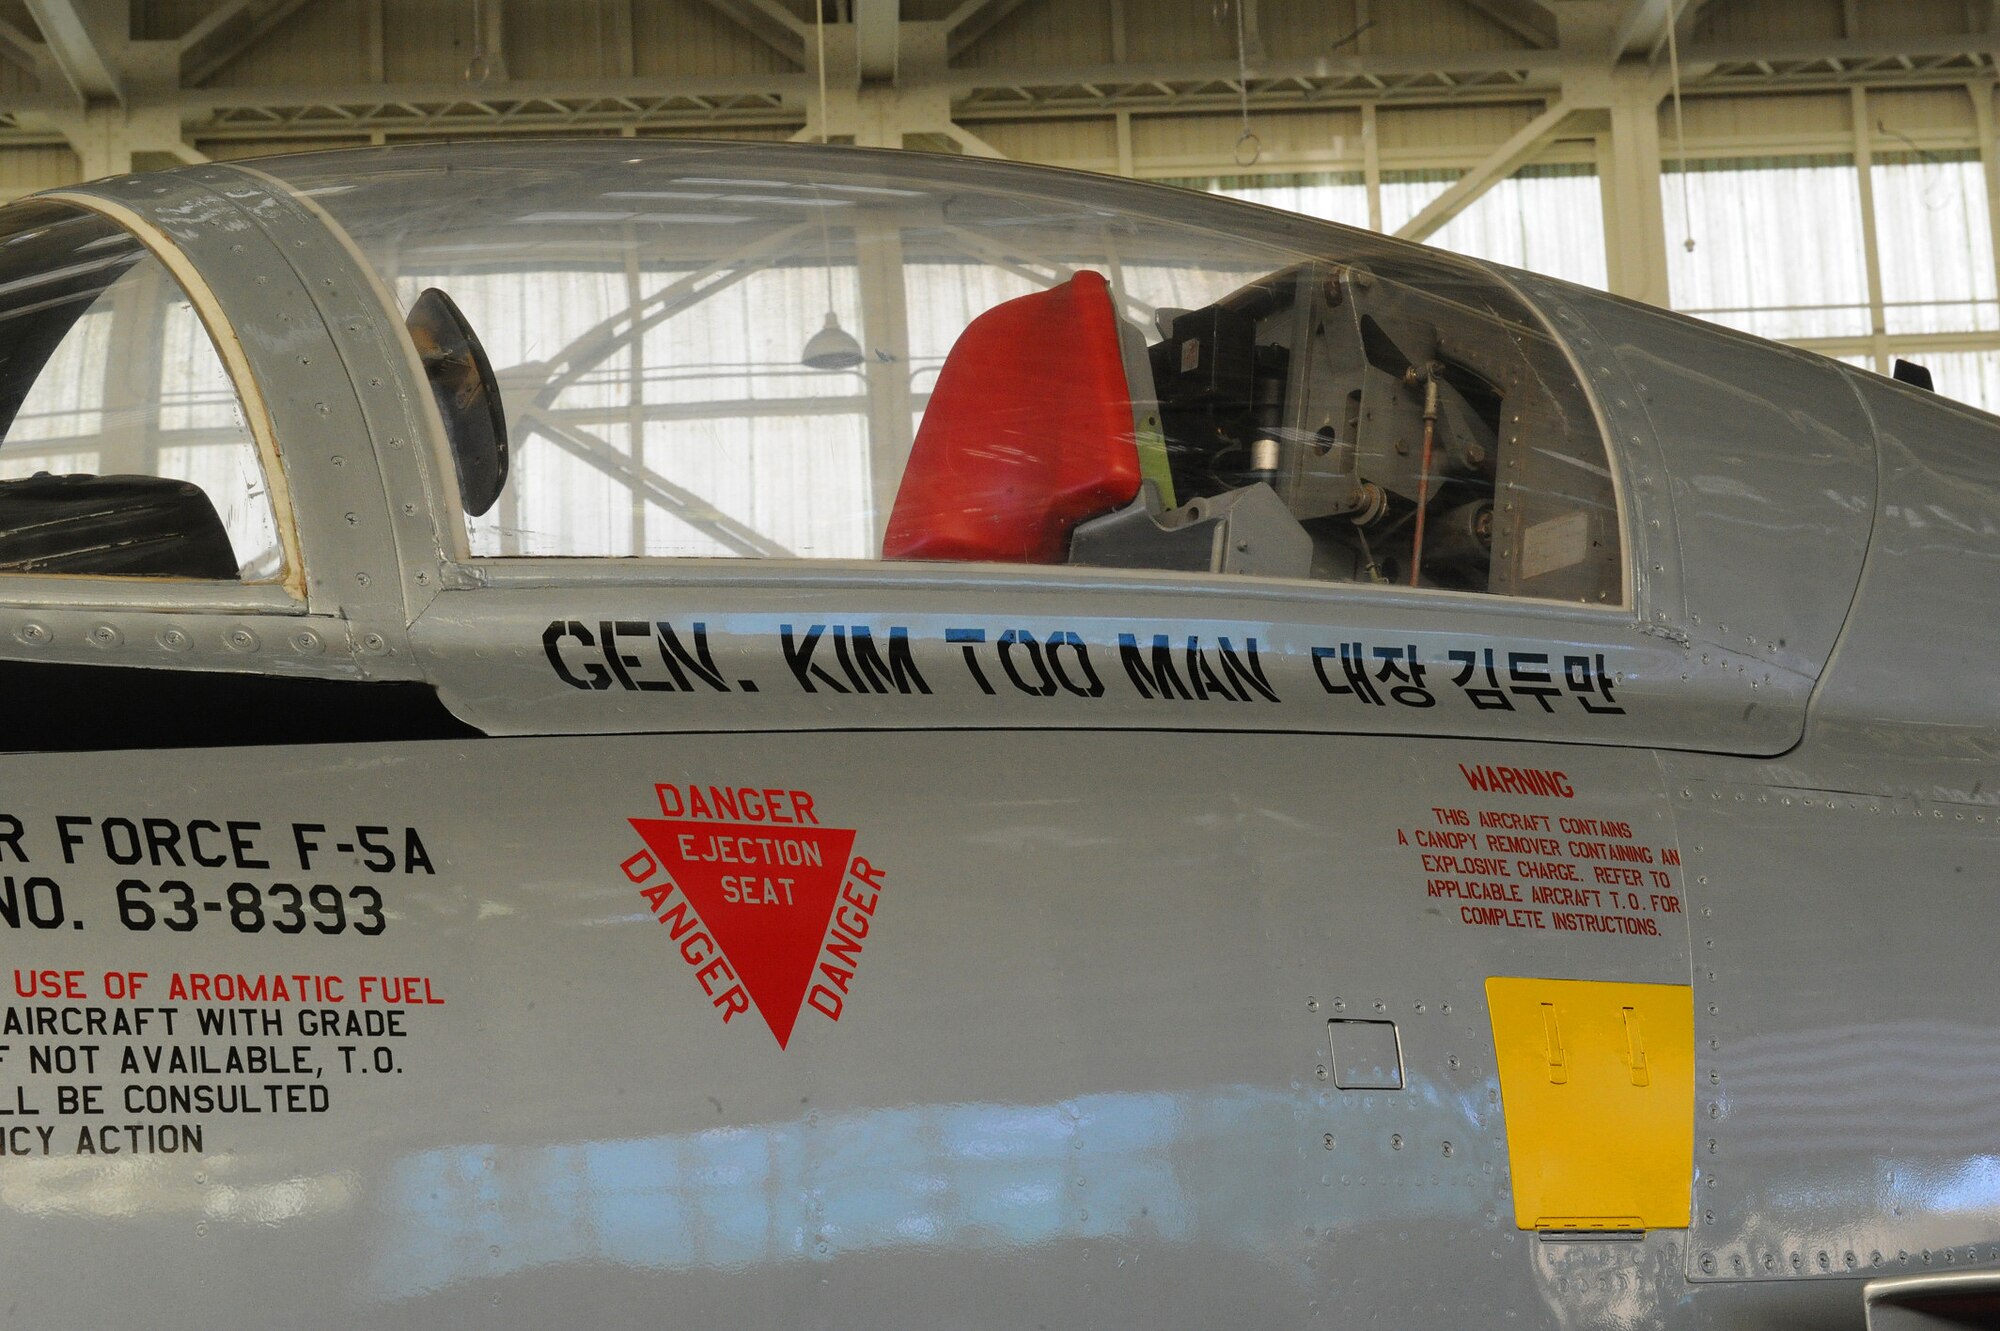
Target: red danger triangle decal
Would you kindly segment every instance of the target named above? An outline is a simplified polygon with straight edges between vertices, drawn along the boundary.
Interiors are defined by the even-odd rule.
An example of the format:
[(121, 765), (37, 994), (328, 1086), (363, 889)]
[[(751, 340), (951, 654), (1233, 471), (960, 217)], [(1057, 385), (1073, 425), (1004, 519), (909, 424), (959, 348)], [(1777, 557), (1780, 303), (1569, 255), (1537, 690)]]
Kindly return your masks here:
[(787, 1045), (803, 1003), (835, 907), (856, 834), (852, 829), (632, 818), (632, 825), (695, 910), (783, 1049)]

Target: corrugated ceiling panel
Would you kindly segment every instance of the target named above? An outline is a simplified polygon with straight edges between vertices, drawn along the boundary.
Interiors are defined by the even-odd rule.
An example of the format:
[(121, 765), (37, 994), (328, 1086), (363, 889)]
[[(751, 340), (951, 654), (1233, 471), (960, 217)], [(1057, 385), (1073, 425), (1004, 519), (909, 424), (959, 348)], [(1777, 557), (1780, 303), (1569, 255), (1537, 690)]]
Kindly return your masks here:
[(1962, 89), (1912, 89), (1869, 93), (1868, 99), (1869, 115), (1877, 128), (1877, 139), (1884, 148), (1894, 146), (1898, 135), (1919, 135), (1941, 131), (1972, 134), (1974, 125), (1970, 100)]
[(1378, 115), (1378, 141), (1381, 152), (1463, 157), (1467, 148), (1475, 150), (1499, 145), (1541, 112), (1542, 106), (1538, 103), (1530, 105), (1490, 105), (1416, 109), (1383, 109)]
[[(1752, 97), (1701, 97), (1684, 100), (1686, 131), (1689, 141), (1702, 143), (1739, 138), (1753, 141), (1744, 145), (1756, 151), (1767, 151), (1766, 141), (1804, 135), (1841, 135), (1850, 132), (1851, 110), (1848, 94), (1836, 92)], [(1672, 125), (1670, 104), (1662, 104), (1663, 149), (1671, 153)]]
[(1374, 23), (1367, 35), (1372, 51), (1381, 54), (1454, 50), (1518, 49), (1526, 44), (1522, 38), (1457, 0), (1400, 0), (1385, 4), (1378, 0), (1371, 6)]
[(0, 61), (0, 94), (35, 94), (41, 91), (40, 81), (32, 74), (18, 67), (10, 61)]
[(159, 40), (177, 38), (214, 7), (211, 0), (138, 0), (132, 7), (132, 35), (139, 40)]
[(1711, 0), (1699, 19), (1695, 36), (1697, 42), (1738, 44), (1769, 40), (1837, 39), (1843, 36), (1843, 0), (1782, 0), (1747, 3), (1743, 0)]
[(1134, 158), (1156, 169), (1192, 160), (1229, 160), (1240, 127), (1235, 119), (1216, 116), (1166, 116), (1136, 118), (1131, 122)]
[(1129, 57), (1134, 61), (1235, 59), (1235, 31), (1234, 12), (1209, 0), (1150, 0), (1144, 5), (1127, 4), (1127, 36)]
[[(1100, 63), (1113, 59), (1110, 6), (1102, 0), (1029, 0), (963, 52), (955, 64), (981, 68)], [(1155, 23), (1150, 2), (1144, 7), (1127, 4), (1128, 33)]]
[[(1331, 110), (1289, 113), (1261, 113), (1251, 116), (1251, 128), (1261, 143), (1254, 165), (1264, 169), (1295, 168), (1308, 164), (1343, 165), (1360, 161), (1358, 112)], [(1185, 174), (1187, 167), (1237, 162), (1241, 121), (1235, 116), (1208, 115), (1134, 118), (1133, 125), (1134, 158), (1140, 168), (1150, 173), (1173, 171)], [(1243, 145), (1241, 157), (1248, 159), (1251, 145)]]
[(246, 159), (292, 153), (311, 152), (365, 146), (369, 141), (364, 138), (343, 139), (198, 141), (196, 145), (201, 152), (218, 161)]
[[(217, 72), (207, 83), (212, 87), (287, 84), (307, 86), (360, 82), (369, 79), (369, 55), (364, 42), (365, 20), (361, 0), (317, 0), (300, 8), (248, 50)], [(388, 23), (391, 50), (395, 47), (397, 8), (392, 6)]]
[(692, 129), (688, 130), (659, 130), (643, 132), (636, 137), (679, 140), (709, 140), (779, 142), (790, 140), (794, 131), (786, 127), (764, 126), (739, 126), (723, 130)]
[(0, 149), (0, 194), (8, 197), (75, 183), (80, 179), (80, 164), (75, 154), (66, 146), (35, 146)]
[(1117, 151), (1115, 124), (1109, 121), (1070, 121), (983, 122), (971, 127), (983, 138), (1009, 157), (1019, 160), (1085, 167), (1091, 169), (1115, 168)]
[(698, 0), (646, 0), (633, 6), (633, 24), (637, 74), (642, 75), (731, 75), (797, 71), (797, 67), (770, 45)]
[[(471, 6), (458, 0), (397, 0), (385, 7), (385, 77), (392, 82), (423, 82), (461, 78), (473, 54)], [(361, 37), (357, 25), (347, 28), (347, 42), (358, 43)]]
[[(217, 85), (296, 83), (310, 85), (367, 80), (369, 68), (364, 0), (312, 0), (212, 80)], [(614, 9), (628, 0), (516, 0), (502, 9), (503, 47), (509, 72), (515, 77), (595, 77), (621, 74)], [(475, 50), (471, 6), (464, 0), (389, 0), (384, 9), (384, 73), (390, 82), (449, 82), (464, 78)], [(651, 21), (653, 47), (664, 57), (682, 62), (673, 71), (733, 72), (730, 47), (763, 45), (704, 6), (683, 4), (676, 0), (648, 0), (631, 6), (636, 27)], [(763, 67), (784, 68), (773, 51)], [(717, 40), (719, 28), (730, 29), (728, 40)]]
[(515, 78), (616, 77), (624, 72), (621, 61), (632, 8), (628, 0), (544, 0), (540, 3), (509, 5), (506, 10), (506, 42), (508, 71)]
[(1859, 36), (1906, 36), (1912, 34), (1943, 34), (1966, 32), (1968, 6), (1961, 0), (1896, 0), (1891, 4), (1878, 3), (1861, 6)]
[[(1354, 0), (1264, 0), (1259, 9), (1261, 38), (1266, 52), (1274, 59), (1295, 59), (1332, 53), (1336, 42), (1353, 34), (1357, 25)], [(1338, 49), (1342, 55), (1354, 54), (1354, 41), (1349, 41)]]
[[(514, 77), (592, 77), (621, 75), (619, 13), (629, 5), (637, 23), (652, 18), (656, 46), (683, 58), (714, 57), (703, 69), (733, 73), (727, 47), (762, 44), (705, 8), (686, 15), (671, 1), (630, 5), (627, 0), (517, 0), (502, 10), (506, 66)], [(218, 85), (297, 83), (309, 85), (366, 80), (370, 64), (363, 0), (313, 0), (211, 80)], [(471, 7), (462, 0), (392, 0), (384, 6), (384, 67), (389, 81), (433, 82), (463, 79), (474, 52)], [(185, 16), (164, 9), (155, 17), (163, 29)], [(728, 40), (716, 41), (719, 27), (730, 27)], [(772, 51), (769, 68), (784, 67)]]

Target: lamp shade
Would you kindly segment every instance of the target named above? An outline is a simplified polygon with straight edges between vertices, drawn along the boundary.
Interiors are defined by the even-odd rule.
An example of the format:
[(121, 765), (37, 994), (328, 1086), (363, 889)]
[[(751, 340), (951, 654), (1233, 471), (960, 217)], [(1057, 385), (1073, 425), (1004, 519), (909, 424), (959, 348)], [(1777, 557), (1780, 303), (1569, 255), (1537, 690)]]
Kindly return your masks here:
[(865, 354), (856, 339), (840, 327), (836, 315), (829, 310), (824, 326), (811, 337), (805, 346), (801, 358), (803, 364), (814, 369), (829, 370), (849, 369), (860, 365), (865, 359)]

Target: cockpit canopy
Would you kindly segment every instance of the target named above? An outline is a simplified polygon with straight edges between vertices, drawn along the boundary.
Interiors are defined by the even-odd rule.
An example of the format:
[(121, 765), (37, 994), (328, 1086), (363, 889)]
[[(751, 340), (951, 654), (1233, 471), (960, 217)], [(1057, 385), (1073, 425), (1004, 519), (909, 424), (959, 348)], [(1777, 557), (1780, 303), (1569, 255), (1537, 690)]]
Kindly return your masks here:
[[(915, 155), (714, 147), (644, 155), (610, 142), (402, 148), (278, 158), (259, 165), (351, 238), (403, 315), (411, 351), (429, 378), (448, 457), (440, 460), (465, 556), (919, 560), (1219, 574), (1444, 589), (1615, 606), (1627, 600), (1617, 491), (1598, 419), (1562, 346), (1491, 270), (1344, 228), (1114, 181)], [(256, 445), (204, 324), (165, 265), (113, 221), (66, 202), (28, 201), (0, 217), (0, 514), (123, 513), (137, 534), (120, 556), (0, 541), (0, 563), (18, 570), (270, 580), (283, 559)]]
[[(446, 292), (490, 360), (490, 395), (459, 414), (439, 395), (458, 465), (505, 486), (464, 506), (468, 550), (476, 557), (561, 556), (956, 560), (1222, 573), (1443, 588), (1609, 605), (1624, 599), (1618, 502), (1600, 427), (1572, 366), (1539, 320), (1489, 270), (1359, 233), (1188, 195), (1169, 217), (1155, 189), (910, 155), (720, 148), (626, 158), (610, 143), (394, 150), (274, 159), (263, 168), (316, 203), (356, 242), (406, 312), (423, 324), (427, 291)], [(505, 410), (504, 471), (493, 455), (491, 402)]]

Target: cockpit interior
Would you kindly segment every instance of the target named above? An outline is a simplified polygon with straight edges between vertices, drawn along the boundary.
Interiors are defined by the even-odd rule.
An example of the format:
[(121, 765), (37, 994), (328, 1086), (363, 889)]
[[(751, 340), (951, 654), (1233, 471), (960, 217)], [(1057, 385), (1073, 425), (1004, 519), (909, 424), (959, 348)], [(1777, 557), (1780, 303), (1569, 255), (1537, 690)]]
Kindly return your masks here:
[[(1118, 183), (1080, 180), (1075, 197), (1026, 197), (957, 167), (868, 159), (831, 170), (767, 153), (739, 164), (724, 151), (608, 169), (589, 155), (507, 144), (480, 171), (455, 170), (431, 149), (273, 159), (263, 167), (372, 263), (428, 382), (468, 557), (742, 557), (997, 563), (1307, 580), (1617, 605), (1624, 595), (1618, 495), (1598, 418), (1560, 341), (1492, 270), (1336, 228), (1195, 196), (1171, 219)], [(0, 215), (0, 570), (255, 580), (277, 576), (279, 513), (259, 472), (284, 446), (264, 451), (216, 353), (218, 314), (117, 222), (65, 202), (28, 200)], [(795, 343), (825, 315), (803, 358)]]

